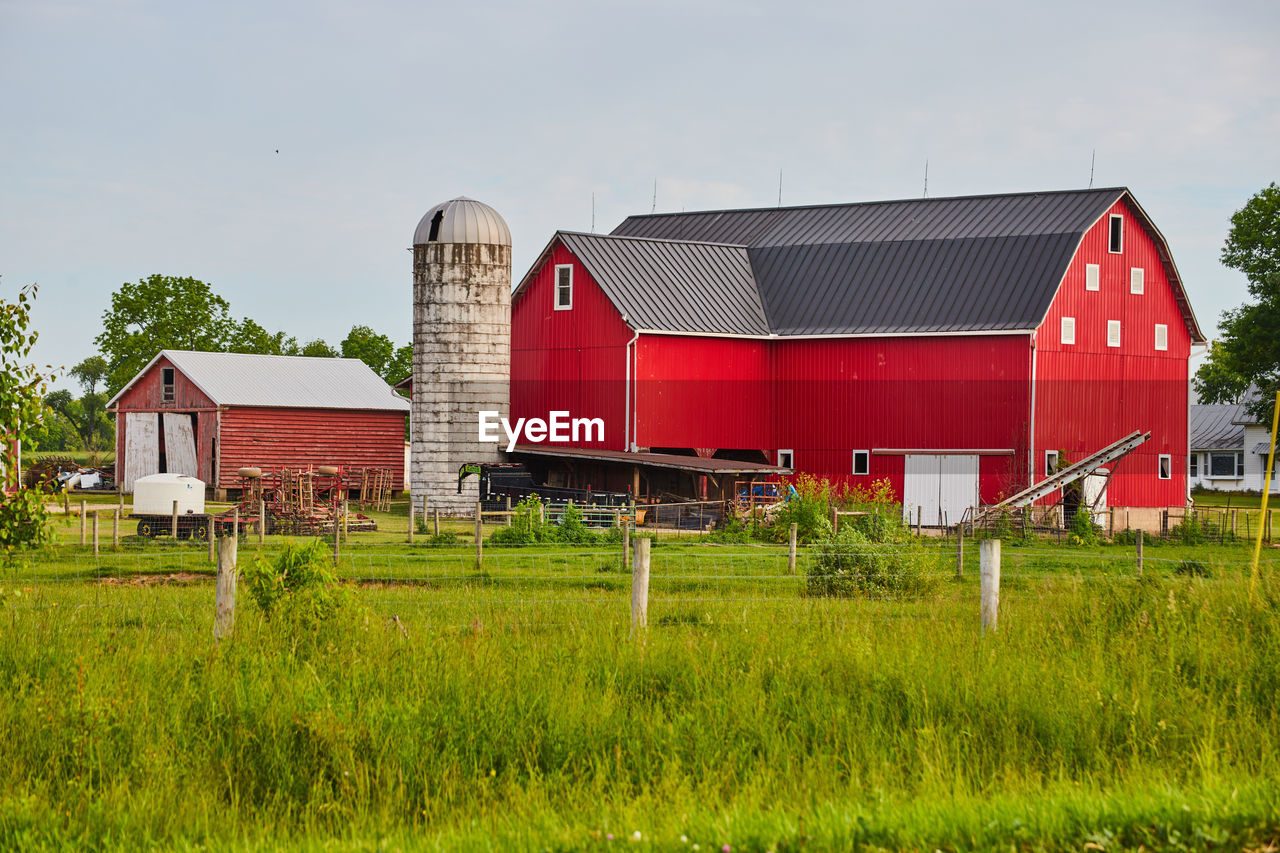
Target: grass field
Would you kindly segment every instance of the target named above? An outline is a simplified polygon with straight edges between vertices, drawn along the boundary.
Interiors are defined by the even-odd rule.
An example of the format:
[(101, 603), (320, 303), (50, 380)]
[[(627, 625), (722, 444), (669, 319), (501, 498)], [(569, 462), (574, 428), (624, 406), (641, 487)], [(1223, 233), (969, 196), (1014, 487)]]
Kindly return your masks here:
[[(340, 568), (358, 605), (315, 631), (263, 620), (242, 591), (233, 640), (212, 641), (213, 570), (201, 545), (131, 541), (94, 559), (79, 543), (78, 519), (59, 520), (57, 546), (4, 568), (0, 588), (0, 848), (651, 849), (693, 850), (908, 849), (1262, 849), (1280, 836), (1280, 597), (1275, 550), (1264, 552), (1263, 580), (1250, 597), (1245, 545), (1153, 546), (1139, 578), (1131, 546), (1005, 545), (999, 631), (979, 632), (976, 546), (956, 581), (953, 543), (936, 542), (931, 591), (910, 599), (815, 600), (804, 595), (803, 572), (787, 574), (785, 548), (661, 540), (654, 548), (649, 630), (630, 636), (629, 578), (615, 549), (487, 549), (479, 570), (472, 549), (407, 546), (403, 510), (377, 517), (383, 530), (344, 542)], [(241, 544), (241, 563), (258, 550), (253, 538)], [(1209, 576), (1182, 574), (1192, 564)]]

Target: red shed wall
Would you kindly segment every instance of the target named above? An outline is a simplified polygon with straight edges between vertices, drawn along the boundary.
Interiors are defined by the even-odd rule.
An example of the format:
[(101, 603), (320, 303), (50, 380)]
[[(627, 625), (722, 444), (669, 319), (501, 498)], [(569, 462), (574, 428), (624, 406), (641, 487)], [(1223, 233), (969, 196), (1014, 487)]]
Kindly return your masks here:
[[(573, 418), (602, 418), (605, 425), (604, 442), (576, 441), (575, 445), (624, 450), (626, 347), (634, 334), (585, 268), (564, 246), (557, 243), (540, 269), (512, 302), (512, 331), (511, 419), (536, 417), (546, 419), (551, 411), (568, 411)], [(554, 271), (556, 264), (574, 265), (572, 309), (558, 311), (554, 309)]]
[[(772, 341), (774, 448), (793, 449), (796, 469), (864, 486), (886, 476), (902, 496), (905, 456), (876, 453), (875, 449), (946, 450), (1014, 450), (1011, 454), (985, 455), (980, 458), (980, 496), (984, 502), (1012, 492), (1025, 477), (1028, 441), (1030, 349), (1027, 335), (851, 338)], [(869, 476), (852, 476), (852, 450), (871, 450)]]
[[(1189, 333), (1157, 251), (1156, 241), (1124, 202), (1118, 202), (1085, 235), (1036, 338), (1035, 460), (1037, 479), (1043, 476), (1044, 449), (1060, 450), (1074, 461), (1136, 430), (1151, 431), (1151, 440), (1113, 466), (1114, 474), (1108, 489), (1108, 503), (1113, 506), (1152, 507), (1183, 506), (1186, 498)], [(1109, 217), (1113, 212), (1124, 216), (1123, 252), (1109, 253)], [(1075, 317), (1075, 344), (1061, 343), (1061, 318)], [(1121, 321), (1121, 347), (1107, 347), (1107, 321)], [(1099, 264), (1099, 291), (1086, 291), (1086, 264)], [(1161, 481), (1157, 476), (1159, 454), (1170, 454), (1173, 478)], [(1157, 322), (1168, 327), (1168, 350), (1154, 349), (1154, 330)], [(1144, 293), (1130, 293), (1130, 269), (1144, 268)]]
[(328, 465), (340, 465), (349, 468), (374, 467), (391, 469), (394, 473), (394, 489), (402, 489), (404, 482), (404, 412), (386, 411), (234, 407), (221, 412), (219, 485), (232, 488), (238, 482), (237, 469), (255, 465), (266, 469)]
[[(179, 370), (175, 368), (174, 400), (168, 403), (163, 400), (162, 368), (175, 367), (168, 359), (162, 356), (127, 389), (116, 403), (116, 458), (121, 471), (125, 452), (127, 427), (125, 412), (149, 412), (194, 414), (196, 418), (195, 436), (199, 478), (209, 485), (214, 485), (213, 459), (217, 424), (216, 405)], [(163, 444), (163, 430), (159, 436)]]

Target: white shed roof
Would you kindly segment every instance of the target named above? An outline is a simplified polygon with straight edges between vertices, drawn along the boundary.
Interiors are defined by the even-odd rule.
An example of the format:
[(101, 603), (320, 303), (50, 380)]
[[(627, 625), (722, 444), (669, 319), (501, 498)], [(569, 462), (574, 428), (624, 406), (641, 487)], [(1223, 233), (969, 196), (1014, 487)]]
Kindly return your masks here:
[(356, 359), (163, 350), (107, 404), (111, 407), (163, 356), (217, 405), (408, 411), (411, 405), (363, 362)]

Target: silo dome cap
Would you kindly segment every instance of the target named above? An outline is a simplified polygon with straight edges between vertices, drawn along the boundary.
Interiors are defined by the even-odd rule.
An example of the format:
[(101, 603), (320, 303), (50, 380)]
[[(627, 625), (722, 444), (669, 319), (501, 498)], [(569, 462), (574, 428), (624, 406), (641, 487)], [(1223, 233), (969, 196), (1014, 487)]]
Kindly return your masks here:
[(511, 245), (510, 231), (505, 221), (493, 208), (481, 202), (463, 197), (459, 197), (434, 206), (422, 218), (416, 228), (413, 241), (414, 246), (432, 243), (465, 243)]

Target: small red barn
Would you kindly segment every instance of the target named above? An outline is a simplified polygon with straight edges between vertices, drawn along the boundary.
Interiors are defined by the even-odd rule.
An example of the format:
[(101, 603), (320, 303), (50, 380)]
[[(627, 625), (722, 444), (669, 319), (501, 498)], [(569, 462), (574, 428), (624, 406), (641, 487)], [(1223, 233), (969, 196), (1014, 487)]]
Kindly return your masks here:
[(907, 505), (921, 508), (926, 521), (958, 521), (964, 507), (996, 501), (1038, 481), (1060, 456), (1075, 461), (1136, 430), (1150, 431), (1152, 439), (1115, 465), (1107, 499), (1110, 506), (1149, 508), (1185, 505), (1186, 491), (1188, 361), (1190, 345), (1204, 341), (1166, 243), (1127, 189), (1107, 189), (633, 216), (608, 235), (558, 232), (512, 295), (512, 420), (559, 410), (606, 421), (605, 437), (592, 448), (758, 460), (860, 484), (887, 477)]
[(358, 359), (341, 359), (163, 350), (109, 402), (108, 408), (116, 417), (116, 460), (121, 489), (130, 493), (137, 477), (164, 472), (196, 476), (214, 488), (234, 488), (238, 483), (237, 469), (253, 465), (266, 469), (328, 465), (381, 468), (394, 470), (394, 488), (403, 488), (405, 423), (410, 404)]

